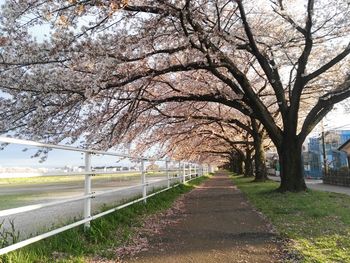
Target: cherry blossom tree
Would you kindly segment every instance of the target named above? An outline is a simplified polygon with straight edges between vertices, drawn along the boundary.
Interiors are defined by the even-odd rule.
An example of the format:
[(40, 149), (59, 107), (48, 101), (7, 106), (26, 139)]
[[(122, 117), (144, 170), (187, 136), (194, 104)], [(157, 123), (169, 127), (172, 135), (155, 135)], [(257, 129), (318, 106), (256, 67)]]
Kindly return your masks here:
[[(60, 141), (69, 138), (74, 142), (83, 136), (86, 144), (106, 148), (114, 146), (139, 117), (152, 113), (155, 105), (189, 102), (212, 102), (230, 107), (261, 123), (277, 149), (281, 165), (281, 180), (280, 191), (300, 191), (306, 189), (303, 176), (301, 155), (302, 143), (316, 124), (332, 109), (333, 105), (350, 96), (349, 77), (349, 18), (350, 9), (347, 1), (313, 1), (267, 0), (253, 1), (155, 0), (135, 1), (72, 0), (68, 1), (26, 0), (22, 1), (7, 1), (2, 9), (1, 24), (1, 71), (0, 88), (6, 95), (1, 99), (0, 128), (2, 132), (16, 131), (20, 136), (43, 138), (54, 141)], [(48, 27), (48, 35), (36, 40), (31, 36), (40, 27)]]
[[(177, 121), (165, 126), (161, 126), (162, 128), (152, 134), (151, 141), (151, 145), (155, 141), (164, 145), (166, 153), (178, 159), (192, 160), (198, 162), (207, 162), (208, 158), (213, 162), (217, 164), (224, 162), (241, 162), (237, 165), (242, 169), (237, 169), (236, 172), (244, 174), (246, 176), (253, 176), (252, 156), (253, 148), (253, 144), (249, 138), (249, 133), (239, 132), (224, 124), (214, 120), (192, 120), (190, 123), (189, 121), (181, 122)], [(146, 145), (150, 144), (146, 141)]]
[[(227, 159), (231, 161), (231, 157), (239, 155), (239, 159), (246, 162), (245, 167), (245, 174), (253, 175), (252, 162), (252, 155), (254, 158), (255, 169), (254, 173), (256, 181), (263, 181), (267, 179), (266, 172), (266, 163), (264, 151), (265, 142), (264, 130), (255, 119), (249, 119), (238, 111), (226, 106), (223, 106), (217, 103), (199, 102), (181, 102), (183, 103), (154, 104), (152, 113), (149, 112), (145, 115), (137, 117), (137, 120), (128, 131), (130, 141), (136, 141), (138, 145), (138, 151), (142, 151), (148, 149), (156, 144), (159, 149), (164, 149), (169, 152), (179, 146), (178, 142), (172, 139), (180, 137), (183, 140), (205, 134), (210, 135), (204, 138), (210, 141), (214, 139), (216, 141), (223, 140), (225, 145), (230, 145), (225, 151)], [(189, 145), (185, 143), (185, 149)], [(245, 134), (244, 138), (241, 134)], [(234, 151), (234, 155), (230, 154)]]

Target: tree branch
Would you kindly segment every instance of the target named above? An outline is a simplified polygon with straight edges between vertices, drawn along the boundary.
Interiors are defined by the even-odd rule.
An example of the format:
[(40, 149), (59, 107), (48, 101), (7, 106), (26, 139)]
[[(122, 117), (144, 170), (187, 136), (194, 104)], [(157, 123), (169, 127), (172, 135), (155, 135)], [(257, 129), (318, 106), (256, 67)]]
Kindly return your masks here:
[(305, 119), (302, 127), (301, 131), (298, 136), (303, 141), (306, 137), (312, 130), (333, 107), (337, 103), (349, 97), (350, 95), (350, 77), (349, 75), (342, 85), (337, 89), (326, 94), (319, 98), (317, 103), (308, 114)]
[(311, 73), (306, 76), (305, 77), (305, 81), (308, 82), (313, 79), (317, 77), (328, 70), (339, 62), (343, 59), (348, 55), (350, 54), (350, 42), (348, 45), (342, 52), (332, 59), (327, 63), (318, 69)]

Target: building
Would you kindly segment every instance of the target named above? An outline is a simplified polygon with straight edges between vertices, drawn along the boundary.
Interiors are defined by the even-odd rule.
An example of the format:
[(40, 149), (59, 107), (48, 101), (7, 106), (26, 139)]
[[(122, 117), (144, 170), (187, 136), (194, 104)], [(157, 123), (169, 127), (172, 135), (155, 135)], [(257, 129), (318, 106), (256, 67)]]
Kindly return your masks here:
[(323, 180), (324, 183), (329, 184), (350, 187), (350, 174), (349, 169), (350, 157), (349, 159), (350, 153), (350, 139), (347, 139), (343, 144), (338, 147), (339, 153), (339, 155), (345, 155), (345, 159), (347, 160), (347, 165), (342, 165), (346, 162), (343, 162), (342, 158), (339, 158), (339, 160), (337, 160), (336, 165), (341, 165), (341, 167), (337, 170), (331, 170), (328, 176), (324, 177)]
[[(329, 175), (337, 175), (345, 173), (345, 175), (348, 171), (348, 157), (346, 153), (339, 150), (339, 147), (345, 143), (346, 141), (350, 140), (350, 130), (336, 130), (325, 132), (324, 137), (324, 145), (326, 156), (327, 171)], [(322, 141), (322, 137), (311, 137), (306, 148), (308, 149), (303, 152), (304, 171), (305, 177), (310, 178), (319, 178), (323, 177), (324, 173), (324, 158)]]
[(348, 164), (349, 170), (350, 168), (350, 140), (349, 138), (346, 142), (341, 145), (338, 149), (341, 151), (345, 152), (347, 154)]

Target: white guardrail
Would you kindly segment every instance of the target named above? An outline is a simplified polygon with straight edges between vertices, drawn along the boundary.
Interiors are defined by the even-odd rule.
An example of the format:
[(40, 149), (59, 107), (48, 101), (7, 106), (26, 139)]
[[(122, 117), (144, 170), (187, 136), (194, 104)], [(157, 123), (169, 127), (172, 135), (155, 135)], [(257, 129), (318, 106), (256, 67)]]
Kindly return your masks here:
[[(158, 160), (143, 158), (136, 158), (123, 154), (78, 148), (69, 146), (48, 144), (0, 136), (0, 142), (4, 143), (21, 145), (39, 147), (37, 148), (56, 149), (84, 153), (85, 157), (85, 171), (81, 172), (43, 173), (38, 174), (28, 177), (49, 176), (68, 176), (85, 175), (84, 188), (84, 195), (72, 198), (66, 198), (62, 200), (24, 206), (0, 211), (0, 217), (7, 217), (13, 215), (41, 209), (47, 207), (51, 207), (81, 200), (84, 200), (83, 215), (83, 219), (55, 229), (45, 233), (24, 240), (0, 249), (0, 256), (33, 243), (81, 225), (88, 229), (91, 221), (141, 201), (146, 202), (147, 198), (168, 190), (179, 185), (176, 182), (186, 183), (185, 182), (208, 173), (210, 168), (210, 165), (202, 165), (186, 162), (177, 162), (177, 168), (169, 169), (169, 163), (174, 162), (168, 159)], [(140, 176), (140, 184), (134, 185), (120, 189), (116, 189), (108, 190), (96, 193), (92, 191), (92, 176), (105, 175), (114, 175), (127, 173), (127, 171), (107, 172), (93, 171), (91, 163), (92, 155), (103, 155), (120, 157), (140, 161), (141, 163), (139, 174)], [(95, 197), (118, 192), (138, 187), (142, 187), (142, 197), (103, 212), (92, 215), (91, 201)], [(147, 180), (145, 165), (146, 161), (153, 162), (165, 162), (165, 168), (160, 171), (165, 172), (166, 179), (149, 182)], [(159, 191), (147, 195), (147, 187), (158, 183), (162, 181), (167, 182), (165, 188)], [(17, 178), (21, 176), (16, 175), (15, 177), (8, 176), (3, 178)], [(137, 174), (137, 171), (132, 172)]]

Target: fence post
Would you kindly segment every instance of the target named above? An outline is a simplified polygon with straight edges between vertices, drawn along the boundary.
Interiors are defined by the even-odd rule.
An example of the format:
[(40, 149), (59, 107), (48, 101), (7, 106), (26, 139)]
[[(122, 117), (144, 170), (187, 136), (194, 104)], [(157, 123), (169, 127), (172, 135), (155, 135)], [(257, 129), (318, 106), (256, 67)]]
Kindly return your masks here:
[(146, 181), (145, 164), (144, 165), (145, 160), (143, 158), (141, 161), (141, 178), (142, 190), (142, 194), (143, 198), (146, 198), (142, 201), (145, 203), (148, 201), (146, 199), (147, 195), (147, 188)]
[(167, 180), (167, 186), (169, 189), (170, 185), (170, 181), (169, 166), (169, 160), (170, 159), (166, 158), (165, 163), (166, 174)]
[[(84, 194), (87, 195), (91, 194), (91, 157), (91, 153), (87, 152), (85, 154), (85, 171), (90, 173), (85, 175)], [(91, 217), (91, 198), (88, 198), (84, 200), (84, 219), (87, 219)], [(86, 222), (84, 225), (84, 229), (86, 230), (90, 228), (90, 222)]]
[(197, 170), (197, 164), (194, 164), (194, 176), (197, 177), (198, 177)]
[(183, 173), (182, 180), (184, 184), (186, 181), (186, 172), (185, 161), (183, 164)]

